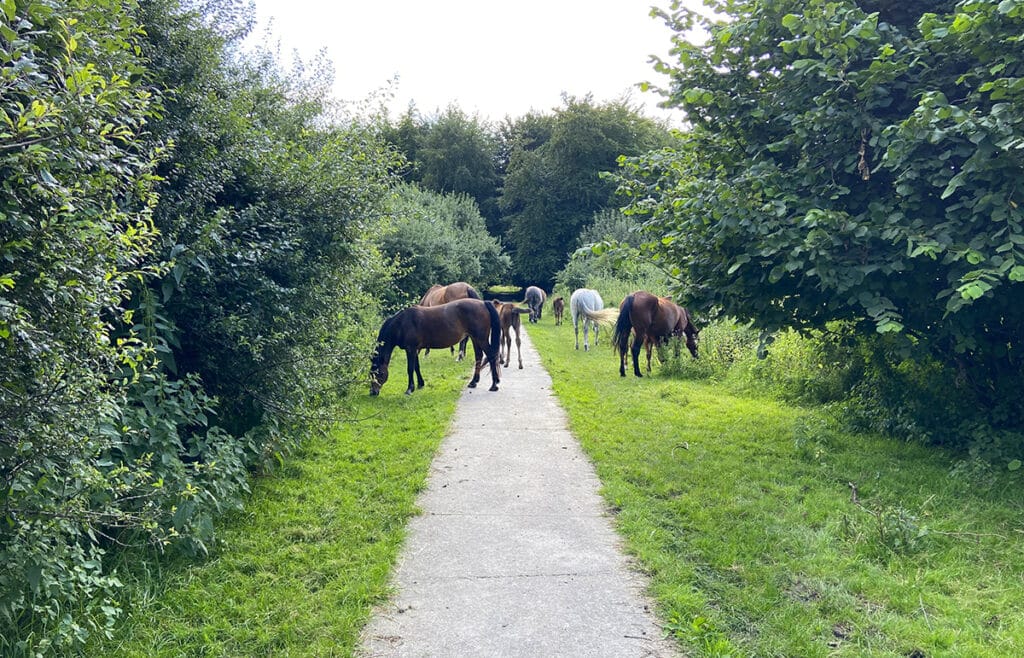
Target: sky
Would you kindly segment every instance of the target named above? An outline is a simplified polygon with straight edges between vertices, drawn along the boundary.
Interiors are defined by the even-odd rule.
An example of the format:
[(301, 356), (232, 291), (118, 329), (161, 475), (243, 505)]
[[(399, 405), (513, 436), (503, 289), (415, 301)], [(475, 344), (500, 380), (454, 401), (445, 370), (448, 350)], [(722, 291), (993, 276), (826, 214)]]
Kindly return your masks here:
[(433, 114), (454, 103), (467, 113), (495, 122), (507, 116), (518, 118), (532, 110), (546, 112), (562, 105), (562, 94), (580, 97), (590, 93), (597, 102), (615, 100), (626, 94), (650, 116), (681, 122), (678, 111), (668, 111), (655, 107), (660, 97), (635, 87), (642, 80), (662, 85), (666, 78), (654, 70), (648, 59), (654, 54), (667, 59), (672, 33), (661, 20), (649, 17), (650, 4), (669, 4), (641, 0), (262, 0), (255, 0), (257, 27), (253, 35), (270, 46), (277, 44), (286, 59), (293, 51), (308, 61), (324, 48), (335, 69), (335, 95), (342, 100), (359, 102), (384, 89), (392, 90), (386, 105), (394, 117), (404, 112), (411, 100), (422, 114)]

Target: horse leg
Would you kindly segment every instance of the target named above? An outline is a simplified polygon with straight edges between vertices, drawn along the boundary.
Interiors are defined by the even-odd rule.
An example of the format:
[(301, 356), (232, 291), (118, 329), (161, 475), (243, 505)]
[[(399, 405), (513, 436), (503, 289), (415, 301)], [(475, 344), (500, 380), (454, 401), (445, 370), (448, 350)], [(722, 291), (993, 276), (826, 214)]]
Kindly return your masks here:
[[(469, 388), (475, 388), (480, 379), (480, 375), (483, 365), (484, 352), (478, 344), (477, 340), (474, 338), (473, 343), (475, 360), (474, 363), (474, 374), (468, 385)], [(499, 354), (496, 354), (488, 357), (491, 361), (491, 367), (494, 368), (494, 360), (499, 358)]]
[(645, 341), (645, 337), (635, 334), (631, 351), (634, 373), (636, 377), (642, 377), (642, 375), (639, 366), (639, 355)]
[(423, 381), (419, 371), (419, 366), (418, 353), (416, 349), (406, 349), (407, 363), (408, 385), (405, 395), (409, 395), (415, 390), (414, 385), (414, 375), (419, 378), (419, 386), (423, 387)]
[(589, 351), (589, 320), (584, 319), (583, 323), (584, 343), (584, 351)]
[[(500, 360), (496, 363), (492, 358), (490, 361), (490, 365), (492, 384), (488, 391), (498, 391), (498, 384), (500, 380), (499, 370), (500, 364), (501, 366)], [(485, 341), (482, 347), (478, 349), (478, 354), (486, 348), (487, 343)], [(479, 379), (479, 374), (477, 378)]]
[[(515, 338), (517, 350), (518, 361), (518, 365), (519, 369), (523, 369), (523, 364), (521, 354), (521, 340), (520, 335), (518, 329), (516, 329), (516, 338)], [(510, 354), (511, 345), (509, 347), (509, 352)], [(506, 363), (506, 367), (510, 364)]]
[(456, 358), (457, 362), (461, 362), (465, 357), (467, 345), (469, 338), (468, 336), (459, 343), (459, 351), (457, 359)]
[(651, 372), (651, 364), (652, 350), (654, 345), (652, 341), (646, 341), (646, 353), (647, 369), (647, 373), (650, 374)]
[(573, 322), (575, 339), (575, 349), (578, 350), (579, 348), (579, 334), (578, 317), (574, 314), (573, 318)]
[(502, 342), (501, 344), (504, 355), (503, 359), (499, 354), (499, 361), (503, 361), (504, 367), (508, 367), (511, 359), (511, 346), (512, 342), (511, 333), (511, 329), (503, 331)]

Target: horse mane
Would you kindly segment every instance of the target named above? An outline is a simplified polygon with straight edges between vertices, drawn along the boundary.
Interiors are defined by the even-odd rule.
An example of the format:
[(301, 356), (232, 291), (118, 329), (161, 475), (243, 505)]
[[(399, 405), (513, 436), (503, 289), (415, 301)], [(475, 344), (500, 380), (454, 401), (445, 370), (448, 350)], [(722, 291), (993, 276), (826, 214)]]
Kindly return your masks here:
[(619, 354), (625, 354), (628, 348), (628, 342), (632, 324), (630, 318), (630, 313), (633, 305), (634, 295), (630, 294), (624, 300), (619, 311), (619, 315), (615, 325), (612, 341), (613, 346)]

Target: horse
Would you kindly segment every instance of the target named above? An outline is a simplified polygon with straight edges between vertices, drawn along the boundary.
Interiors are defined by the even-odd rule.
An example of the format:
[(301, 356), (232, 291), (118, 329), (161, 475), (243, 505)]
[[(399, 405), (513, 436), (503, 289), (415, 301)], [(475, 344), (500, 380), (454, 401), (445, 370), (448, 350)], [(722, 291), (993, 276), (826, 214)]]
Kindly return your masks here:
[(532, 324), (538, 322), (542, 316), (542, 308), (546, 298), (546, 294), (541, 288), (534, 286), (529, 286), (525, 292), (525, 297), (523, 303), (527, 304), (531, 312), (529, 320)]
[(378, 334), (376, 348), (371, 357), (371, 395), (376, 396), (388, 378), (390, 361), (393, 350), (397, 347), (406, 350), (408, 381), (407, 395), (414, 391), (414, 373), (420, 389), (425, 385), (420, 370), (418, 353), (419, 349), (450, 347), (467, 337), (472, 341), (475, 354), (475, 370), (468, 387), (473, 388), (479, 383), (484, 355), (489, 359), (492, 380), (491, 391), (497, 391), (500, 378), (500, 361), (498, 357), (501, 337), (501, 321), (493, 304), (476, 299), (460, 299), (438, 306), (428, 307), (416, 305), (403, 309), (384, 321)]
[(530, 313), (529, 309), (523, 309), (512, 303), (504, 303), (496, 300), (492, 302), (498, 312), (501, 323), (501, 330), (502, 334), (501, 347), (499, 354), (499, 360), (504, 360), (503, 367), (509, 367), (511, 358), (512, 331), (515, 331), (515, 339), (519, 364), (519, 369), (523, 369), (521, 354), (521, 345), (520, 330), (521, 326), (520, 315)]
[(620, 375), (625, 377), (626, 352), (631, 328), (634, 336), (631, 352), (635, 377), (642, 377), (638, 364), (639, 354), (642, 347), (647, 346), (647, 368), (650, 373), (651, 350), (655, 345), (665, 342), (672, 337), (685, 336), (687, 347), (694, 359), (698, 358), (698, 347), (699, 331), (694, 325), (688, 312), (667, 298), (660, 298), (646, 291), (639, 291), (625, 297), (619, 309), (620, 313), (614, 330), (613, 343), (620, 356)]
[(562, 324), (565, 303), (563, 297), (559, 296), (553, 300), (552, 305), (553, 311), (555, 315), (555, 322), (556, 326)]
[[(438, 284), (432, 285), (417, 304), (429, 307), (441, 305), (457, 299), (469, 298), (474, 299), (482, 299), (478, 292), (468, 283), (461, 281), (442, 286)], [(465, 356), (468, 338), (459, 343), (459, 351), (456, 361), (462, 361)], [(429, 348), (424, 353), (429, 354)], [(454, 345), (451, 350), (454, 354)]]
[(595, 338), (595, 347), (598, 343), (598, 330), (600, 324), (613, 324), (618, 314), (617, 309), (604, 309), (603, 301), (600, 295), (596, 290), (582, 288), (574, 291), (570, 298), (570, 312), (574, 329), (575, 339), (575, 349), (579, 350), (579, 328), (581, 315), (582, 319), (584, 338), (584, 351), (589, 351), (589, 342), (588, 337), (590, 325), (593, 325)]

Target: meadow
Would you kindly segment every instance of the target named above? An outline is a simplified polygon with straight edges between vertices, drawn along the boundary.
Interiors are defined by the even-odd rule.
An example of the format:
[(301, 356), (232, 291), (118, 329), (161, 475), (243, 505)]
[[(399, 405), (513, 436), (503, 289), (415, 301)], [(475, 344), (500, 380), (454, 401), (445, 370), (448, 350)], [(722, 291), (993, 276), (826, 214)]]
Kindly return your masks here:
[[(727, 378), (686, 378), (687, 369), (671, 359), (667, 377), (655, 362), (654, 376), (621, 378), (605, 332), (600, 347), (574, 351), (571, 324), (558, 327), (546, 322), (527, 329), (553, 379), (555, 391), (570, 416), (572, 429), (594, 462), (617, 527), (640, 568), (651, 577), (651, 592), (665, 628), (691, 653), (704, 656), (1008, 656), (1024, 650), (1024, 528), (1020, 477), (1010, 472), (993, 473), (960, 455), (878, 436), (848, 432), (821, 407), (799, 406), (754, 393), (748, 378), (741, 387)], [(712, 363), (689, 372), (715, 370)]]

